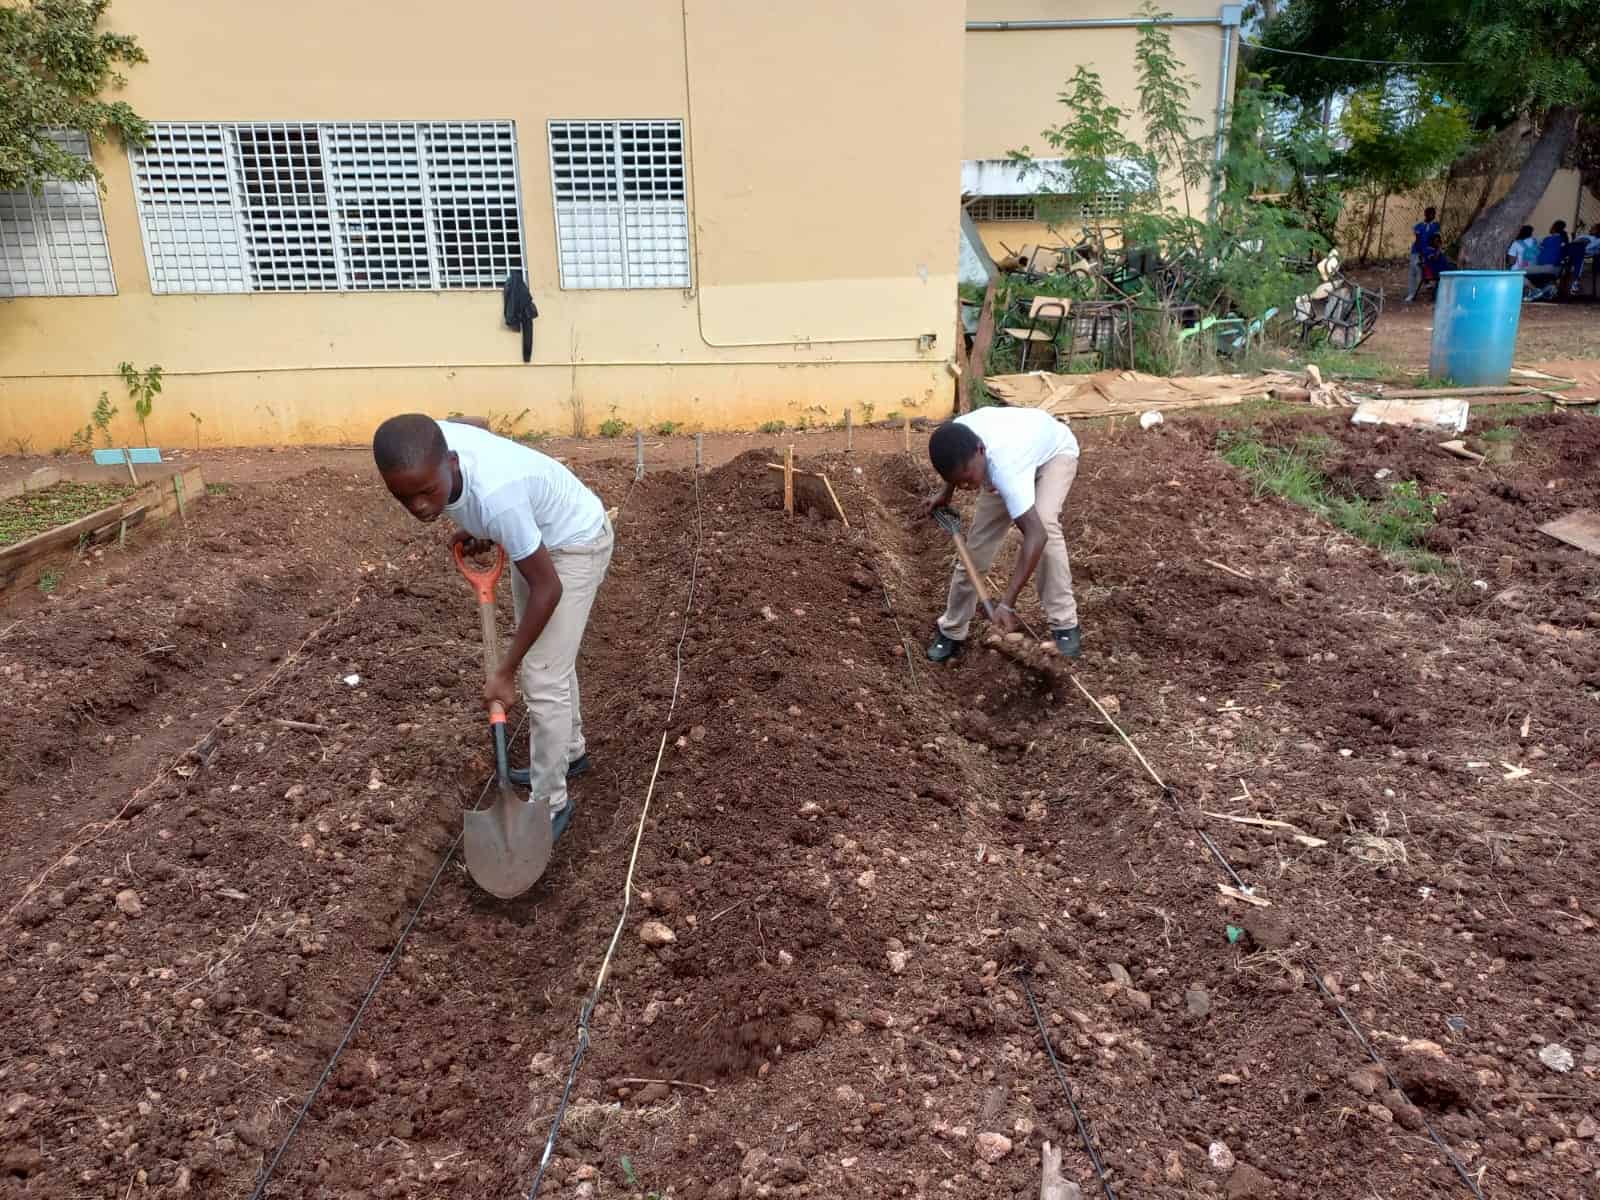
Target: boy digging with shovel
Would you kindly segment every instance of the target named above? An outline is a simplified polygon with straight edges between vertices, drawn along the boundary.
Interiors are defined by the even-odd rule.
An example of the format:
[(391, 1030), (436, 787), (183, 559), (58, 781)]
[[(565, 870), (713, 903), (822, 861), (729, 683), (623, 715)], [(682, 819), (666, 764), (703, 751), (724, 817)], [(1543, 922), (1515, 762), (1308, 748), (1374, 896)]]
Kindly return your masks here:
[[(1011, 579), (995, 605), (995, 623), (1007, 634), (1021, 628), (1014, 606), (1025, 584), (1038, 568), (1038, 589), (1057, 649), (1064, 657), (1079, 657), (1080, 633), (1067, 551), (1061, 527), (1061, 512), (1078, 469), (1079, 445), (1070, 429), (1043, 410), (989, 406), (941, 424), (930, 437), (929, 456), (946, 487), (922, 506), (927, 516), (949, 505), (957, 488), (979, 489), (968, 544), (975, 569), (987, 573), (1011, 524), (1022, 533), (1022, 544)], [(962, 652), (979, 594), (961, 562), (956, 561), (946, 607), (926, 656), (933, 662), (946, 662)]]
[(571, 817), (567, 781), (591, 768), (583, 732), (575, 662), (594, 598), (609, 565), (615, 535), (600, 500), (558, 461), (476, 425), (408, 414), (387, 419), (372, 440), (375, 463), (392, 495), (417, 519), (429, 523), (446, 514), (458, 527), (451, 542), (476, 555), (498, 542), (511, 562), (516, 627), (497, 670), (483, 687), (484, 703), (513, 707), (518, 682), (529, 709), (530, 767), (527, 779), (531, 800), (549, 803), (554, 832), (558, 837)]

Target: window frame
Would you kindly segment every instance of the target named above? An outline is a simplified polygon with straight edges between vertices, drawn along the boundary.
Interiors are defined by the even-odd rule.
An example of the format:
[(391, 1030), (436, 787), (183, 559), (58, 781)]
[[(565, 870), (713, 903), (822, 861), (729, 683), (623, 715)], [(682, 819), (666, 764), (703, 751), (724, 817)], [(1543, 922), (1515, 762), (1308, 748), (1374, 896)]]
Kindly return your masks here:
[[(119, 294), (102, 196), (97, 181), (92, 179), (80, 182), (49, 179), (41, 181), (39, 192), (28, 189), (0, 194), (7, 197), (20, 197), (26, 200), (29, 223), (39, 251), (43, 290), (33, 290), (30, 285), (19, 291), (11, 284), (0, 284), (0, 299), (46, 299), (68, 297), (107, 297)], [(67, 242), (60, 247), (69, 260), (74, 254), (104, 250), (104, 287), (95, 277), (99, 272), (98, 263), (91, 261), (87, 271), (91, 278), (89, 289), (64, 287), (56, 241), (51, 232), (51, 210), (48, 200), (51, 189), (83, 189), (93, 200), (93, 215), (98, 224), (99, 246)], [(86, 134), (74, 129), (52, 129), (44, 134), (63, 148), (88, 160), (92, 155), (92, 147)], [(88, 205), (80, 203), (79, 207), (87, 213)], [(19, 247), (18, 262), (24, 263)], [(64, 213), (67, 205), (56, 206)], [(8, 257), (0, 253), (0, 262)]]
[[(570, 118), (549, 118), (546, 122), (546, 140), (559, 288), (565, 291), (629, 291), (692, 290), (695, 285), (694, 236), (690, 218), (690, 177), (687, 121), (678, 117)], [(620, 275), (619, 283), (603, 279), (590, 283), (569, 265), (564, 239), (571, 235), (564, 219), (578, 205), (592, 205), (605, 220), (607, 238), (614, 237), (617, 266), (615, 272), (591, 272)], [(558, 153), (570, 155), (570, 138), (581, 129), (583, 137), (606, 144), (607, 174), (602, 178), (593, 175), (583, 185), (572, 180), (570, 166), (558, 177)], [(642, 247), (649, 232), (662, 233), (666, 252), (655, 250), (635, 268), (629, 249)], [(662, 154), (669, 159), (676, 149), (677, 163), (658, 167), (640, 161), (641, 151), (647, 159), (659, 136), (664, 134)], [(562, 197), (563, 185), (573, 190), (586, 187), (590, 195)], [(558, 152), (558, 132), (568, 139)], [(624, 129), (632, 129), (632, 142), (624, 135)]]
[[(519, 131), (515, 119), (486, 118), (475, 120), (170, 121), (154, 123), (153, 130), (165, 137), (191, 139), (175, 155), (210, 139), (209, 153), (221, 158), (208, 189), (192, 158), (186, 176), (171, 176), (147, 163), (142, 148), (128, 154), (132, 191), (153, 295), (388, 294), (498, 291), (511, 270), (528, 278), (529, 262)], [(214, 253), (199, 271), (185, 271), (190, 245), (205, 247), (208, 218), (225, 245), (230, 231), (237, 248), (237, 265)], [(486, 270), (468, 270), (464, 239), (446, 237), (446, 225), (454, 232), (490, 229)], [(302, 161), (273, 151), (276, 135), (298, 134)], [(298, 258), (272, 249), (277, 236), (297, 244)], [(378, 251), (364, 254), (355, 250), (354, 238), (371, 238)], [(332, 286), (308, 286), (307, 277), (331, 272)], [(164, 242), (162, 224), (177, 225), (178, 236)], [(248, 161), (240, 135), (247, 135), (253, 151)], [(163, 187), (178, 194), (171, 198), (150, 195)], [(327, 257), (306, 253), (325, 242)], [(392, 190), (380, 191), (373, 182), (387, 178)], [(367, 149), (367, 159), (353, 157), (356, 149)]]

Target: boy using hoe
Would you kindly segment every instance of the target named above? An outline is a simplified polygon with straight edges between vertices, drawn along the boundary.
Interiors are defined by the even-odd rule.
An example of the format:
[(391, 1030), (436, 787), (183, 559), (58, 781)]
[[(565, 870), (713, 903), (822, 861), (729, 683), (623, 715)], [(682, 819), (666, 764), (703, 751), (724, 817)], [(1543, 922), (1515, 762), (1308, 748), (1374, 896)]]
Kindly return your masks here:
[[(1077, 472), (1080, 448), (1071, 430), (1044, 410), (991, 406), (940, 424), (929, 440), (929, 456), (946, 485), (941, 492), (924, 502), (925, 514), (949, 505), (957, 488), (980, 490), (968, 542), (975, 568), (987, 573), (1011, 524), (1022, 533), (1022, 545), (1010, 580), (996, 604), (995, 623), (1006, 633), (1021, 628), (1014, 607), (1025, 583), (1038, 569), (1038, 592), (1059, 653), (1074, 658), (1080, 654), (1080, 634), (1067, 551), (1061, 527), (1061, 512)], [(926, 656), (933, 662), (946, 662), (961, 652), (977, 605), (977, 592), (958, 559), (950, 583), (947, 606)]]
[(452, 539), (469, 554), (482, 553), (498, 542), (513, 565), (512, 582), (516, 627), (500, 665), (482, 689), (486, 707), (496, 701), (511, 709), (519, 681), (530, 716), (530, 799), (548, 803), (557, 837), (571, 817), (567, 780), (589, 770), (575, 664), (592, 603), (609, 564), (615, 537), (600, 499), (559, 462), (466, 420), (440, 422), (421, 414), (406, 414), (385, 420), (373, 438), (374, 461), (392, 495), (417, 519), (429, 523), (446, 514), (458, 528)]

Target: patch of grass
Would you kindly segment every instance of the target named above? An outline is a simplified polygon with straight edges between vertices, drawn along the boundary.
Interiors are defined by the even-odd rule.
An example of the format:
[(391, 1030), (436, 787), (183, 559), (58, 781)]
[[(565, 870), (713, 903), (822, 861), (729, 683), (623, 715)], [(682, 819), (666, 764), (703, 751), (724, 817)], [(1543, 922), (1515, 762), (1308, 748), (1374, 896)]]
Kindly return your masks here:
[(1222, 430), (1217, 441), (1222, 458), (1252, 480), (1256, 495), (1271, 494), (1290, 500), (1416, 572), (1438, 574), (1447, 570), (1444, 560), (1422, 548), (1423, 540), (1447, 498), (1441, 493), (1423, 493), (1415, 480), (1400, 480), (1389, 485), (1380, 500), (1340, 496), (1333, 491), (1324, 469), (1332, 451), (1332, 441), (1320, 435), (1303, 436), (1291, 448), (1266, 444), (1254, 430)]
[(218, 483), (206, 483), (206, 492), (210, 495), (225, 495), (231, 492), (231, 486), (226, 484)]
[(1551, 406), (1546, 400), (1526, 403), (1500, 404), (1469, 406), (1469, 419), (1480, 419), (1493, 425), (1500, 426), (1532, 416), (1548, 414), (1551, 410)]
[(62, 482), (40, 490), (12, 497), (0, 502), (0, 546), (11, 545), (111, 506), (128, 495), (131, 490), (128, 486), (69, 482)]
[(41, 572), (38, 582), (38, 587), (41, 593), (48, 595), (56, 591), (60, 583), (63, 573), (58, 570), (46, 570)]
[(553, 436), (549, 431), (543, 430), (536, 431), (526, 431), (516, 434), (514, 440), (529, 446), (537, 446), (547, 441)]
[(1511, 424), (1502, 424), (1483, 430), (1480, 435), (1481, 439), (1487, 442), (1508, 442), (1513, 441), (1519, 436), (1520, 430)]
[(627, 430), (627, 423), (617, 418), (613, 417), (602, 422), (598, 428), (599, 435), (603, 438), (614, 439), (622, 436)]
[(765, 434), (779, 434), (785, 431), (785, 423), (779, 419), (765, 422), (758, 426), (758, 432)]
[(655, 434), (659, 436), (670, 436), (679, 431), (682, 427), (682, 422), (672, 421), (659, 422), (654, 428)]
[(1325, 378), (1336, 376), (1359, 380), (1411, 380), (1411, 376), (1403, 369), (1372, 354), (1323, 346), (1295, 356), (1300, 365), (1316, 365)]

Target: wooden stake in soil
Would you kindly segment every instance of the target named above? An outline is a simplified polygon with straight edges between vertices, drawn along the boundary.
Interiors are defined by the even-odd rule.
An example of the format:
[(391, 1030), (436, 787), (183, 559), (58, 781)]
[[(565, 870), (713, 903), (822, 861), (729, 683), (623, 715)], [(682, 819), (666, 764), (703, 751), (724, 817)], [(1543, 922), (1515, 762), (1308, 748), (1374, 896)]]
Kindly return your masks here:
[(844, 420), (846, 440), (845, 450), (848, 453), (853, 450), (853, 420), (852, 411), (849, 407), (844, 410)]
[(124, 463), (128, 471), (132, 483), (135, 487), (139, 487), (139, 483), (128, 448), (124, 447), (122, 451)]
[(645, 472), (644, 463), (644, 447), (642, 430), (636, 430), (636, 436), (635, 443), (636, 449), (635, 482), (643, 478)]
[(787, 514), (794, 515), (794, 482), (793, 459), (793, 445), (789, 444), (785, 449), (783, 468), (784, 496), (784, 509)]
[(697, 433), (695, 436), (695, 469), (697, 473), (702, 469), (703, 455), (703, 434)]
[(911, 450), (911, 419), (909, 413), (905, 413), (903, 417), (904, 445), (905, 452), (909, 454)]
[(183, 484), (181, 474), (175, 474), (172, 478), (174, 491), (181, 523), (186, 524), (186, 513)]

